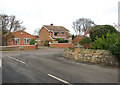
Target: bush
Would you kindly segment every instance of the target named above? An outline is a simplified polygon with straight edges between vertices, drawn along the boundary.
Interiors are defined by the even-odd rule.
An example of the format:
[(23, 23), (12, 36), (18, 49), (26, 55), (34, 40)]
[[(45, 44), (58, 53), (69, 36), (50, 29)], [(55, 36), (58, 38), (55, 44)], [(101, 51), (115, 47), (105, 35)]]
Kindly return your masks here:
[(29, 44), (31, 45), (35, 45), (35, 40), (33, 39), (31, 39)]
[(114, 45), (113, 44), (109, 50), (118, 60), (120, 63), (120, 41), (116, 42)]
[(89, 31), (91, 39), (93, 40), (91, 41), (95, 41), (97, 35), (99, 37), (97, 38), (102, 38), (103, 35), (106, 39), (106, 34), (108, 33), (108, 29), (111, 35), (113, 33), (117, 33), (117, 32), (113, 26), (107, 25), (98, 25), (96, 26), (95, 26)]
[(69, 47), (69, 49), (74, 51), (75, 47)]
[(62, 39), (60, 38), (56, 38), (56, 41), (60, 41)]
[(92, 48), (94, 49), (98, 49), (109, 50), (111, 46), (117, 42), (118, 41), (117, 38), (117, 34), (114, 33), (112, 34), (111, 35), (109, 31), (106, 35), (106, 39), (105, 36), (102, 35), (102, 38), (100, 38), (97, 36), (95, 40), (91, 45)]
[(44, 41), (44, 46), (49, 46), (49, 41), (47, 40)]
[(87, 37), (82, 38), (79, 42), (79, 44), (82, 44), (80, 45), (85, 44), (89, 44), (91, 42), (91, 38)]

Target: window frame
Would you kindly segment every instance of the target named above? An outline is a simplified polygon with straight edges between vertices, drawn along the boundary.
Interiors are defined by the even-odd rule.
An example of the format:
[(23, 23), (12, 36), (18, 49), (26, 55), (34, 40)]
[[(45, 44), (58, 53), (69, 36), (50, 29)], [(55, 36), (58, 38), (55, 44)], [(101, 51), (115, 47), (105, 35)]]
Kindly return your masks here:
[[(58, 36), (59, 34), (59, 32), (54, 32), (54, 37), (55, 36)], [(57, 33), (57, 35), (55, 35), (55, 33)]]
[[(19, 44), (20, 40), (19, 38), (13, 38), (13, 43), (15, 46), (15, 44)], [(15, 40), (17, 39), (18, 40), (17, 43), (14, 41)]]
[[(30, 40), (32, 39), (30, 38), (24, 38), (24, 44), (29, 44)], [(27, 42), (27, 39), (29, 39), (29, 42)], [(25, 39), (26, 39), (26, 40), (25, 41)]]
[[(61, 32), (61, 36), (62, 34), (63, 36), (64, 34), (65, 36), (65, 32), (63, 32)], [(63, 34), (62, 33), (63, 33), (64, 33)]]

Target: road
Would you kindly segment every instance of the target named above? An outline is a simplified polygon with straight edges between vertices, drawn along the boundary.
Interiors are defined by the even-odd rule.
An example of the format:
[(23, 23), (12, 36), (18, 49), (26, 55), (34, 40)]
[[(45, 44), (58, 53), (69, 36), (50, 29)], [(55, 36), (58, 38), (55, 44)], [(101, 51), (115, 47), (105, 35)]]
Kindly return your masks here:
[(3, 52), (2, 70), (3, 78), (2, 76), (3, 81), (1, 82), (6, 83), (65, 83), (69, 84), (74, 83), (117, 83), (118, 81), (118, 69), (116, 68), (108, 67), (104, 67), (97, 65), (92, 65), (81, 63), (76, 62), (66, 59), (62, 58), (62, 53), (64, 49), (50, 48), (42, 48), (38, 50), (27, 51), (15, 52)]

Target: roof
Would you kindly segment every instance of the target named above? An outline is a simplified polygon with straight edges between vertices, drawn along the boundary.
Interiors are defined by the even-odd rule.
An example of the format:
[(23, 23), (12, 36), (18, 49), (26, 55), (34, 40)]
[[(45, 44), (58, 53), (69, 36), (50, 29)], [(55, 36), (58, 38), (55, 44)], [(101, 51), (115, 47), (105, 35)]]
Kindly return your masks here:
[(92, 28), (92, 27), (86, 31), (84, 35), (90, 34), (89, 33), (89, 32)]
[[(24, 32), (28, 34), (29, 35), (34, 36), (28, 33), (23, 30), (18, 30), (14, 32), (9, 32), (11, 33), (14, 34), (21, 31), (22, 32)], [(10, 34), (9, 33), (8, 31), (8, 33), (4, 34), (6, 35)]]
[(66, 27), (60, 26), (52, 26), (48, 25), (44, 25), (42, 26), (46, 28), (50, 31), (57, 32), (68, 32), (70, 31), (65, 28)]
[(83, 36), (80, 35), (76, 36), (73, 40), (73, 42), (79, 43), (79, 41), (82, 37)]

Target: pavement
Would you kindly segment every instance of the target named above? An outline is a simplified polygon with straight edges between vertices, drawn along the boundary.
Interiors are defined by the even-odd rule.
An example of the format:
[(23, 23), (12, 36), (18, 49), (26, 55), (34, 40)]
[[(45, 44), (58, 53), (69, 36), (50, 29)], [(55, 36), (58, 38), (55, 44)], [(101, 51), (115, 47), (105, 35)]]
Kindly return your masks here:
[(2, 84), (2, 52), (0, 52), (0, 84)]
[(104, 67), (97, 65), (80, 63), (69, 60), (62, 57), (62, 53), (64, 49), (50, 48), (40, 48), (42, 49), (28, 51), (14, 52), (3, 52), (2, 55), (2, 82), (5, 83), (62, 83), (69, 84), (69, 85), (73, 83), (118, 83), (118, 70), (117, 68), (107, 67), (104, 66)]

